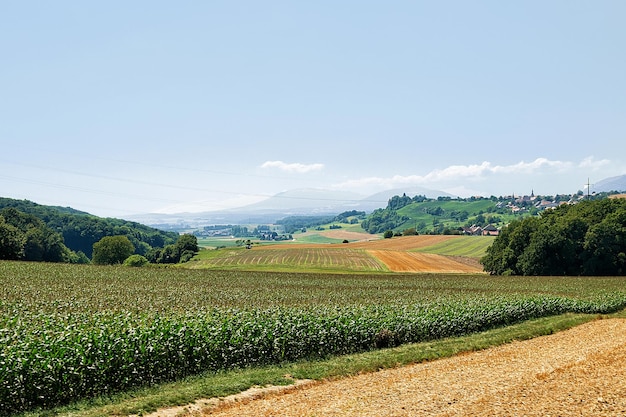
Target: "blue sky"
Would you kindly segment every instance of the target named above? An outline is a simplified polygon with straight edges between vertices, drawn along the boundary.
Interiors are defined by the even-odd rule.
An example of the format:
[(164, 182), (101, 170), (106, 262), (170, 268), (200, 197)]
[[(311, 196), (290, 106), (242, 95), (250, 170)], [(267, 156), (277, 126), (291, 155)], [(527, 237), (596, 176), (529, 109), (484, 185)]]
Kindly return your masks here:
[(103, 216), (121, 217), (139, 213), (213, 210), (246, 204), (286, 190), (312, 188), (350, 191), (366, 195), (386, 189), (419, 186), (446, 191), (456, 195), (553, 194), (581, 191), (588, 178), (593, 183), (608, 177), (626, 174), (626, 1), (576, 1), (290, 1), (159, 1), (48, 1), (0, 2), (0, 196), (71, 207)]

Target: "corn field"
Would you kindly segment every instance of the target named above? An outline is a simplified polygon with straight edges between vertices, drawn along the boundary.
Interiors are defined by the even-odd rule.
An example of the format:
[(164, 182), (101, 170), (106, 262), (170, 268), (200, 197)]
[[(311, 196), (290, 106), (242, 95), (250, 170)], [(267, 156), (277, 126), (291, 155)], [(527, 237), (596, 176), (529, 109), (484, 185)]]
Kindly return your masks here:
[(606, 313), (625, 308), (624, 278), (562, 278), (556, 277), (510, 278), (480, 276), (426, 275), (340, 275), (201, 271), (0, 262), (0, 413), (7, 415), (17, 412), (66, 404), (78, 399), (110, 394), (134, 387), (168, 381), (199, 373), (345, 354), (475, 332), (532, 318), (569, 312)]

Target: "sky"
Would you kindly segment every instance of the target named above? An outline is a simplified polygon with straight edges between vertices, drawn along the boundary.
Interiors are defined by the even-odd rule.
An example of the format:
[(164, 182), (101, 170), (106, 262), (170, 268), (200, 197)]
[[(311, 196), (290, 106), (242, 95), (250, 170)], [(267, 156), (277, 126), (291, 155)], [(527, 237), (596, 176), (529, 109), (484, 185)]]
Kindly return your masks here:
[(431, 1), (143, 1), (23, 1), (0, 1), (0, 197), (26, 199), (40, 204), (66, 206), (104, 217), (121, 217), (150, 212), (169, 213), (217, 210), (249, 204), (285, 191), (306, 188), (341, 190), (366, 196), (384, 190), (420, 186), (464, 197), (476, 195), (572, 194), (605, 178), (626, 174), (626, 4), (623, 0)]

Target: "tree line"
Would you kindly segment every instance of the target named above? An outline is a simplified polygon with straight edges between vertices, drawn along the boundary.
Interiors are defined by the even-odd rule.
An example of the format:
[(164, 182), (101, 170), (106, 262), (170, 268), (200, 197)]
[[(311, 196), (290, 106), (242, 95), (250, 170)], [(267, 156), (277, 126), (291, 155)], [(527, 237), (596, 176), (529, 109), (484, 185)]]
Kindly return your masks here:
[(98, 217), (71, 208), (40, 205), (29, 201), (0, 198), (0, 259), (54, 262), (88, 263), (93, 257), (94, 245), (106, 237), (122, 236), (129, 241), (133, 248), (133, 253), (141, 256), (154, 263), (175, 263), (187, 260), (191, 257), (184, 238), (179, 244), (180, 235), (174, 232), (166, 232), (133, 222), (120, 219)]
[(527, 217), (513, 222), (503, 228), (481, 261), (486, 271), (500, 275), (570, 275), (577, 276), (626, 275), (626, 200), (605, 198), (600, 200), (587, 200), (574, 205), (562, 205), (555, 209), (543, 211), (539, 216)]
[(0, 210), (0, 259), (7, 260), (82, 263), (89, 262), (88, 258), (82, 253), (74, 252), (64, 244), (62, 236), (34, 215), (23, 213), (11, 207)]
[(92, 263), (102, 265), (123, 264), (137, 267), (142, 266), (148, 263), (167, 264), (183, 263), (188, 261), (197, 253), (199, 249), (196, 236), (186, 234), (180, 236), (174, 244), (167, 245), (163, 248), (153, 248), (144, 256), (136, 253), (136, 249), (129, 239), (125, 236), (106, 236), (94, 244)]

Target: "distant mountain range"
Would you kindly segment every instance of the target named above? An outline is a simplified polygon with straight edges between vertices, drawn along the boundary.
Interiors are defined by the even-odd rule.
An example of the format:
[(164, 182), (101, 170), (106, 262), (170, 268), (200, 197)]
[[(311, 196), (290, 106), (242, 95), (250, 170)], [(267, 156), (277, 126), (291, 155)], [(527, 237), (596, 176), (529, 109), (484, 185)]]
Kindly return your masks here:
[[(389, 199), (394, 196), (406, 194), (408, 196), (424, 195), (428, 198), (447, 197), (457, 197), (446, 192), (420, 187), (413, 187), (391, 189), (367, 196), (349, 192), (309, 188), (292, 190), (279, 193), (267, 199), (257, 203), (227, 210), (192, 213), (163, 214), (159, 213), (153, 213), (128, 216), (126, 219), (165, 230), (171, 229), (176, 230), (219, 224), (270, 224), (288, 216), (337, 214), (353, 210), (369, 212), (379, 208), (385, 208)], [(626, 175), (604, 179), (591, 186), (591, 192), (626, 192)]]
[(626, 175), (607, 178), (600, 181), (590, 187), (592, 192), (597, 192), (595, 193), (604, 192), (611, 192), (615, 191), (620, 192), (626, 192)]
[(183, 213), (169, 214), (153, 213), (128, 216), (127, 219), (151, 226), (163, 228), (167, 226), (179, 229), (184, 226), (194, 227), (213, 224), (272, 223), (287, 216), (336, 214), (353, 210), (370, 212), (376, 209), (386, 207), (388, 201), (392, 196), (405, 194), (412, 197), (416, 195), (423, 195), (429, 198), (436, 198), (440, 196), (455, 197), (446, 192), (419, 187), (411, 187), (403, 189), (392, 189), (367, 196), (349, 192), (309, 188), (292, 190), (279, 193), (263, 201), (250, 205), (219, 211), (211, 211), (195, 213)]

